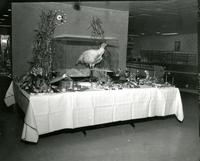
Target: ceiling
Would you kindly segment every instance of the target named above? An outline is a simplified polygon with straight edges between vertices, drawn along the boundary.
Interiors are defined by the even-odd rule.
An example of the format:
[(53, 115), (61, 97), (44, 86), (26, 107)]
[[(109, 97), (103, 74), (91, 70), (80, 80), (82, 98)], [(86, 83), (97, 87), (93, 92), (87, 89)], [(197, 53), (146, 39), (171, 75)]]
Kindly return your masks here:
[[(83, 6), (87, 6), (103, 8), (122, 10), (129, 11), (129, 34), (136, 35), (155, 35), (163, 33), (197, 33), (197, 11), (198, 7), (197, 0), (158, 0), (146, 1), (142, 0), (134, 1), (81, 1), (79, 0), (78, 3)], [(7, 27), (11, 28), (11, 13), (10, 9), (12, 4), (7, 0), (0, 0), (0, 27)], [(12, 2), (31, 2), (28, 0), (12, 0)], [(30, 0), (36, 2), (40, 2), (41, 0)], [(52, 0), (53, 1), (62, 2), (62, 0)], [(44, 2), (48, 2), (51, 0), (42, 0)], [(70, 2), (68, 2), (65, 0), (65, 4)], [(72, 1), (69, 3), (75, 3)]]
[(10, 0), (1, 0), (0, 3), (0, 28), (10, 28), (11, 20), (11, 5)]

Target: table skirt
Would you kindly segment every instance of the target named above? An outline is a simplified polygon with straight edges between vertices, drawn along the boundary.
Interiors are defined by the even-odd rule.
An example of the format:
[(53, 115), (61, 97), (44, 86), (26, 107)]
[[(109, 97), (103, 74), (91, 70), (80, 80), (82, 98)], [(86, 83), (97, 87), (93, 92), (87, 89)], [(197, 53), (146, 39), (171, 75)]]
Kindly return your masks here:
[(70, 129), (114, 122), (134, 119), (138, 119), (157, 116), (175, 115), (179, 121), (183, 121), (184, 117), (180, 93), (178, 88), (171, 87), (167, 88), (140, 88), (116, 90), (89, 91), (79, 92), (52, 93), (48, 94), (43, 94), (31, 95), (19, 88), (19, 86), (11, 84), (6, 97), (13, 92), (16, 99), (14, 99), (25, 113), (24, 124), (22, 135), (22, 140), (33, 142), (37, 142), (39, 138), (39, 135), (44, 134), (63, 129)]

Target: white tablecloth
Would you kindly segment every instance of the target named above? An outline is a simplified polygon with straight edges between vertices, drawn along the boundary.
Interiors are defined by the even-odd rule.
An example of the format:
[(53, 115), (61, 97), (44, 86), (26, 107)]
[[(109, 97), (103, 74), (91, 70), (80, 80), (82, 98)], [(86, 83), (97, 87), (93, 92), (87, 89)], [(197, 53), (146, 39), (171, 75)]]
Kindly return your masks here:
[[(81, 127), (126, 120), (143, 118), (157, 116), (176, 115), (178, 120), (182, 121), (184, 117), (181, 99), (179, 89), (171, 87), (167, 88), (140, 88), (117, 90), (92, 91), (76, 92), (68, 92), (62, 93), (30, 95), (16, 86), (14, 86), (14, 92), (16, 101), (25, 113), (24, 126), (21, 139), (32, 142), (38, 142), (39, 135), (67, 128), (71, 129)], [(12, 91), (12, 83), (11, 85), (7, 93)]]

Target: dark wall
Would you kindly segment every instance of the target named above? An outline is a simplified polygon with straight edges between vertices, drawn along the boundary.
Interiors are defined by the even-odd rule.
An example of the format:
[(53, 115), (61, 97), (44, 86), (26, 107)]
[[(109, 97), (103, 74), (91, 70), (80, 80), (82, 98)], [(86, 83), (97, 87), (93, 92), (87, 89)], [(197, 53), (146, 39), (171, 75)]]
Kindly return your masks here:
[(0, 27), (0, 35), (11, 35), (11, 28), (9, 26), (8, 28), (4, 27)]
[(0, 75), (0, 112), (4, 106), (5, 108), (4, 100), (6, 92), (11, 82), (11, 78), (4, 76)]
[(34, 29), (36, 29), (40, 18), (41, 10), (50, 10), (48, 9), (56, 10), (60, 9), (67, 14), (67, 22), (62, 25), (58, 26), (55, 31), (55, 36), (66, 34), (80, 35), (84, 35), (91, 36), (90, 30), (88, 30), (92, 16), (97, 16), (102, 20), (103, 24), (102, 26), (105, 32), (105, 37), (116, 37), (119, 42), (119, 56), (118, 54), (119, 66), (121, 68), (125, 68), (126, 64), (126, 50), (127, 46), (128, 24), (128, 11), (118, 11), (114, 10), (85, 7), (81, 6), (81, 11), (74, 10), (72, 5), (65, 3), (46, 3), (12, 3), (12, 42), (13, 64), (13, 73), (19, 76), (23, 74), (28, 71), (29, 65), (27, 62), (31, 60), (32, 56), (33, 43), (34, 33)]

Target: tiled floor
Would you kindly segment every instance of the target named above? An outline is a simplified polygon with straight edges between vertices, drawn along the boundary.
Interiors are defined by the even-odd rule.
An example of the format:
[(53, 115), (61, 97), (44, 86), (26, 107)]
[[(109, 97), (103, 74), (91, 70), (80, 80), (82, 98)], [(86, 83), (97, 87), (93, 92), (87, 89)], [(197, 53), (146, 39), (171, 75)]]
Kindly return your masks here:
[(80, 132), (68, 133), (64, 131), (58, 133), (54, 133), (48, 136), (42, 136), (37, 144), (29, 144), (25, 143), (20, 140), (23, 123), (23, 114), (18, 111), (11, 108), (7, 108), (3, 105), (1, 106), (0, 117), (0, 161), (77, 161), (199, 161), (200, 157), (200, 140), (198, 136), (198, 124), (197, 101), (197, 95), (182, 93), (182, 99), (183, 101), (185, 118), (182, 124), (175, 117), (169, 117), (162, 119), (143, 120), (135, 123), (136, 128), (132, 128), (129, 124), (115, 125), (108, 127), (94, 129), (87, 131), (87, 136), (85, 136)]

